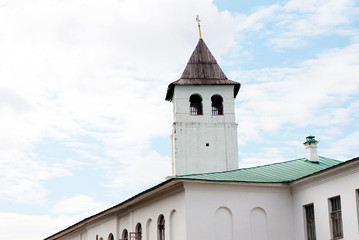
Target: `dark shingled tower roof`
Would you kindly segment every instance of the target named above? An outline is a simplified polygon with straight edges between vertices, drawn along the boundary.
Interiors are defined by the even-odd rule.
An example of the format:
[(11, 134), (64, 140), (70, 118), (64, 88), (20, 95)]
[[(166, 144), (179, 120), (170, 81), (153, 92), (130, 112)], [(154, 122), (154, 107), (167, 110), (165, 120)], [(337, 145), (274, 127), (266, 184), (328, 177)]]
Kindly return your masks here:
[(227, 78), (219, 66), (216, 60), (213, 56), (203, 40), (204, 39), (200, 39), (194, 51), (191, 56), (183, 73), (180, 79), (176, 81), (169, 84), (167, 91), (166, 98), (167, 101), (172, 101), (175, 86), (178, 85), (234, 85), (234, 98), (236, 97), (240, 88), (240, 84)]

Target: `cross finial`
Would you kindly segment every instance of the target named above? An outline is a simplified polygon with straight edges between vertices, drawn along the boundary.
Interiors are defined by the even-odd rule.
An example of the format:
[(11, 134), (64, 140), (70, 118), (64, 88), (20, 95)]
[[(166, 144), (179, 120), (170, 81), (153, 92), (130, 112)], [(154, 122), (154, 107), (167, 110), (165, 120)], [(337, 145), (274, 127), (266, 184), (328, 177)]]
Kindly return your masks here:
[(198, 22), (199, 34), (200, 39), (202, 39), (201, 33), (200, 22), (199, 16), (197, 14), (196, 21)]

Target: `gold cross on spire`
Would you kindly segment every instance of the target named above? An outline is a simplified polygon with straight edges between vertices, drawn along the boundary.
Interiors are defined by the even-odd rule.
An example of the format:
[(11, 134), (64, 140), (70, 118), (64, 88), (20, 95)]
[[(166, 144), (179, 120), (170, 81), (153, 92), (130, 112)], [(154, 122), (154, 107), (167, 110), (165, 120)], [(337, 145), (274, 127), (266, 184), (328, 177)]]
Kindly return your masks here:
[(196, 21), (198, 22), (199, 34), (200, 39), (202, 39), (201, 33), (200, 22), (199, 16), (197, 14)]

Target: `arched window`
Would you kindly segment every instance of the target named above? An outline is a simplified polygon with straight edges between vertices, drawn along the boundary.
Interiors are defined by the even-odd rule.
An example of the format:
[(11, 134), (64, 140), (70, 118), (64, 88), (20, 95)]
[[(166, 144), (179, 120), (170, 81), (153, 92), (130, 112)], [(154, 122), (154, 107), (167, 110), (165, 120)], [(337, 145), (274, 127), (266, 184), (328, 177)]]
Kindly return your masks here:
[(114, 240), (114, 237), (112, 233), (110, 233), (108, 237), (108, 240)]
[(212, 105), (212, 115), (214, 116), (219, 115), (223, 115), (223, 100), (221, 96), (217, 95), (213, 95), (211, 98), (212, 103), (211, 107)]
[(165, 240), (165, 220), (163, 215), (161, 214), (158, 219), (158, 240)]
[(124, 229), (122, 233), (122, 237), (121, 240), (128, 240), (128, 233), (127, 229)]
[(138, 223), (136, 226), (136, 231), (135, 229), (136, 235), (136, 240), (142, 240), (142, 227), (141, 223)]
[(189, 100), (190, 102), (190, 115), (203, 115), (202, 106), (202, 100), (201, 96), (197, 94), (192, 94), (194, 95), (191, 95)]

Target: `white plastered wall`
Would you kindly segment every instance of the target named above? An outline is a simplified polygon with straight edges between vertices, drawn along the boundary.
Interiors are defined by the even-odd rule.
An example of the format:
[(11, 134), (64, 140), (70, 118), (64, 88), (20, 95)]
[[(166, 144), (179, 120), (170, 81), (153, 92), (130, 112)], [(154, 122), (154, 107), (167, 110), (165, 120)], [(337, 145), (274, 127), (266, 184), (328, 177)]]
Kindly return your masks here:
[(331, 239), (331, 234), (329, 208), (329, 198), (340, 196), (341, 200), (344, 239), (350, 240), (359, 239), (358, 228), (358, 205), (356, 191), (359, 187), (359, 170), (357, 166), (356, 168), (348, 169), (329, 174), (323, 174), (319, 177), (311, 178), (302, 183), (293, 184), (293, 206), (295, 230), (296, 239), (299, 240), (305, 239), (305, 218), (303, 206), (310, 204), (314, 204), (314, 209), (317, 240)]
[(158, 217), (162, 214), (165, 219), (165, 231), (166, 239), (177, 240), (185, 239), (185, 233), (186, 231), (184, 221), (185, 217), (184, 198), (184, 191), (169, 195), (168, 195), (144, 205), (137, 206), (136, 208), (131, 209), (128, 213), (118, 216), (119, 226), (119, 235), (120, 239), (123, 229), (127, 229), (129, 233), (130, 232), (134, 232), (136, 227), (137, 223), (141, 223), (142, 227), (143, 239), (150, 240), (157, 240), (157, 229)]
[[(175, 86), (173, 105), (174, 120), (172, 138), (173, 175), (181, 175), (185, 174), (209, 172), (230, 170), (238, 168), (238, 154), (237, 125), (235, 122), (233, 85), (213, 85), (189, 86)], [(203, 115), (198, 115), (194, 116), (189, 114), (190, 104), (189, 99), (192, 94), (197, 94), (202, 97)], [(212, 116), (211, 109), (211, 97), (214, 95), (220, 95), (223, 99), (223, 115)]]
[[(286, 184), (266, 184), (258, 185), (254, 184), (202, 183), (188, 183), (185, 185), (186, 191), (186, 204), (187, 240), (195, 240), (199, 239), (214, 240), (220, 239), (233, 240), (259, 240), (257, 236), (262, 236), (260, 240), (290, 240), (294, 239), (293, 230), (292, 199), (290, 191)], [(255, 211), (263, 212), (266, 218), (261, 224), (266, 224), (265, 232), (256, 235), (256, 222), (250, 221)], [(225, 218), (222, 213), (217, 216), (216, 213), (219, 208), (223, 213), (227, 212), (228, 220), (232, 215), (232, 227), (226, 226), (231, 221), (216, 221), (217, 217)], [(233, 233), (227, 233), (232, 229)]]
[(128, 211), (121, 210), (119, 214), (113, 214), (102, 219), (97, 220), (93, 223), (85, 226), (59, 239), (62, 240), (96, 240), (97, 235), (99, 240), (102, 236), (103, 240), (108, 240), (109, 233), (112, 233), (115, 240), (121, 239), (123, 230), (127, 228), (128, 234), (135, 231), (136, 224), (141, 222), (142, 228), (142, 235), (144, 240), (157, 240), (157, 223), (158, 217), (162, 214), (165, 218), (165, 232), (166, 240), (186, 240), (185, 208), (184, 203), (185, 193), (182, 189), (153, 199), (139, 205), (137, 204), (128, 208)]

